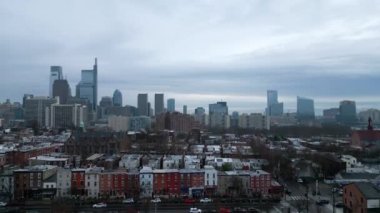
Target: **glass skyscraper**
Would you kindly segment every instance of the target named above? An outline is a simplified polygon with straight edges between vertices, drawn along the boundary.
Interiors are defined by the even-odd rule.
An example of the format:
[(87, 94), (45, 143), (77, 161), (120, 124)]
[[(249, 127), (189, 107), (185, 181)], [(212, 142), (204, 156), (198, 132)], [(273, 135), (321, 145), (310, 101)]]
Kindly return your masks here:
[(113, 96), (113, 106), (119, 106), (121, 107), (123, 103), (122, 102), (122, 94), (118, 89), (114, 91)]
[(53, 85), (55, 80), (59, 80), (63, 79), (62, 68), (61, 66), (51, 66), (50, 69), (50, 75), (49, 92), (49, 97), (52, 98), (53, 96)]
[(175, 99), (168, 99), (167, 102), (167, 111), (170, 112), (174, 112), (175, 110)]
[(164, 112), (164, 94), (155, 94), (155, 104), (154, 108), (155, 112), (155, 116), (156, 116)]
[(297, 115), (298, 119), (314, 119), (315, 115), (314, 102), (314, 100), (312, 99), (301, 97), (297, 97)]
[(272, 116), (281, 116), (283, 113), (283, 105), (282, 101), (280, 104), (278, 101), (278, 94), (276, 90), (268, 90), (267, 93), (267, 110), (266, 108), (267, 115)]
[(138, 94), (138, 114), (141, 116), (149, 116), (149, 109), (150, 111), (148, 104), (148, 94)]
[(82, 70), (81, 75), (81, 80), (77, 86), (76, 92), (78, 97), (82, 99), (86, 99), (90, 102), (92, 110), (96, 110), (97, 102), (98, 85), (97, 76), (97, 60), (95, 57), (95, 63), (92, 70)]

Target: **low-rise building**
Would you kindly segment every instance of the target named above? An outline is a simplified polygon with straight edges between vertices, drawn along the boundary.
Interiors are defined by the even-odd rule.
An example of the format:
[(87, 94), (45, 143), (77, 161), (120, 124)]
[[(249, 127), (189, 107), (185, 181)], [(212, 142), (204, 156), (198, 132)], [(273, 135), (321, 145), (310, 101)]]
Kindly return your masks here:
[(57, 197), (70, 197), (71, 195), (71, 169), (65, 168), (58, 168), (57, 173)]
[(152, 197), (153, 191), (153, 170), (149, 167), (143, 167), (140, 171), (139, 177), (140, 187), (140, 197), (145, 198), (145, 197), (149, 198)]
[(347, 212), (358, 213), (380, 212), (380, 192), (373, 184), (366, 182), (359, 182), (355, 183), (349, 184), (343, 187), (343, 201)]
[(85, 170), (85, 189), (87, 196), (87, 197), (94, 198), (98, 198), (99, 196), (100, 175), (104, 168), (100, 167), (92, 167)]
[(154, 170), (153, 171), (153, 182), (154, 180), (153, 189), (153, 194), (156, 195), (162, 195), (172, 197), (176, 197), (179, 195), (180, 191), (180, 175), (179, 170), (175, 169), (156, 169)]

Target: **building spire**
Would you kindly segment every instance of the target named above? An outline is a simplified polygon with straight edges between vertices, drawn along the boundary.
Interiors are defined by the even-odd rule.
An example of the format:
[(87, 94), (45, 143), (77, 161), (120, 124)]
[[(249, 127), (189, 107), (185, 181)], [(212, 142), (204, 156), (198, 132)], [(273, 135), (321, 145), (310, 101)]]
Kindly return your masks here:
[(97, 57), (95, 57), (95, 66), (97, 66)]
[(368, 120), (368, 125), (367, 129), (369, 130), (373, 130), (372, 121), (371, 117), (369, 117)]

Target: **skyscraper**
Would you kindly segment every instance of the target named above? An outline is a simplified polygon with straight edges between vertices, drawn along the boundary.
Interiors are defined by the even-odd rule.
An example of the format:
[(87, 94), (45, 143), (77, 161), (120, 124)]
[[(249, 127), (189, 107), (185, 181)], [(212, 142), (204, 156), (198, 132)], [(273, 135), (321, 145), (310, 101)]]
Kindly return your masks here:
[(117, 89), (116, 89), (113, 94), (113, 106), (122, 106), (122, 93)]
[(63, 79), (59, 80), (55, 80), (53, 84), (53, 92), (52, 97), (59, 97), (59, 103), (62, 104), (66, 104), (69, 97), (71, 96), (70, 91), (70, 87), (66, 79)]
[(51, 106), (53, 104), (57, 103), (57, 101), (55, 98), (43, 97), (27, 97), (25, 100), (24, 117), (27, 124), (32, 125), (36, 124), (40, 127), (44, 126), (48, 123), (46, 119), (46, 108)]
[(283, 103), (279, 103), (278, 100), (278, 94), (276, 90), (268, 90), (267, 93), (267, 110), (266, 108), (267, 115), (272, 116), (281, 116), (283, 113)]
[(164, 94), (155, 94), (155, 116), (156, 116), (164, 112)]
[(95, 63), (92, 70), (82, 70), (81, 75), (81, 80), (78, 84), (76, 90), (77, 92), (76, 96), (82, 99), (86, 99), (90, 102), (92, 106), (92, 110), (96, 110), (97, 102), (98, 87), (97, 76), (97, 58), (95, 58)]
[(183, 108), (183, 114), (185, 114), (186, 116), (187, 112), (187, 105), (184, 105)]
[(138, 114), (141, 116), (147, 116), (149, 115), (149, 111), (150, 109), (148, 107), (148, 94), (138, 94)]
[(197, 107), (195, 110), (194, 116), (196, 121), (198, 121), (200, 124), (205, 125), (206, 121), (205, 110), (203, 107)]
[(340, 102), (338, 120), (340, 122), (348, 125), (353, 124), (357, 122), (356, 105), (355, 101), (345, 100)]
[(314, 119), (315, 117), (314, 102), (312, 99), (301, 97), (297, 97), (297, 118), (301, 120), (306, 119)]
[(51, 66), (50, 69), (50, 75), (49, 92), (49, 96), (52, 97), (53, 97), (53, 85), (55, 80), (59, 80), (63, 79), (62, 68), (61, 66)]
[(230, 126), (230, 121), (228, 113), (228, 109), (227, 102), (218, 102), (215, 104), (209, 104), (209, 123), (210, 127), (215, 128), (223, 128), (223, 129), (231, 127)]
[(167, 102), (167, 111), (170, 112), (174, 112), (175, 110), (175, 99), (171, 98), (172, 99), (168, 99)]

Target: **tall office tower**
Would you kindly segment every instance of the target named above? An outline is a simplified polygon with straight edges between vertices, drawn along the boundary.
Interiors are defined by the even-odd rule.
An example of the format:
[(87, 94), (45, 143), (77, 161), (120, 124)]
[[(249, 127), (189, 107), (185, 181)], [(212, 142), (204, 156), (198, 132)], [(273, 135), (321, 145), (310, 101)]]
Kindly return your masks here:
[(155, 116), (156, 116), (164, 112), (164, 94), (155, 94)]
[(267, 115), (272, 116), (281, 116), (283, 113), (283, 103), (279, 103), (278, 100), (278, 94), (276, 90), (268, 90), (267, 93), (267, 107), (266, 111)]
[(204, 125), (206, 124), (206, 120), (205, 109), (202, 107), (197, 107), (195, 110), (194, 116), (196, 121), (197, 121), (201, 124)]
[(95, 63), (92, 70), (82, 70), (81, 73), (81, 80), (78, 84), (76, 90), (76, 96), (82, 99), (86, 99), (91, 103), (92, 109), (92, 110), (96, 110), (97, 103), (98, 85), (98, 76), (97, 71), (98, 73), (97, 62), (97, 58), (95, 58)]
[(235, 112), (232, 112), (231, 121), (231, 127), (234, 127), (235, 128), (239, 126), (239, 113), (237, 111), (233, 111)]
[(113, 96), (113, 106), (122, 106), (123, 102), (122, 104), (122, 94), (118, 89), (114, 91)]
[(184, 105), (183, 108), (183, 114), (185, 114), (186, 116), (187, 112), (187, 105)]
[(52, 97), (53, 97), (53, 85), (55, 80), (59, 80), (63, 79), (62, 68), (61, 66), (51, 66), (50, 69), (50, 75), (49, 92), (49, 96)]
[(62, 104), (66, 104), (69, 97), (71, 96), (70, 91), (70, 87), (66, 79), (63, 79), (59, 80), (55, 80), (53, 84), (53, 92), (52, 97), (59, 97), (59, 103)]
[(99, 105), (101, 107), (105, 107), (103, 108), (110, 107), (114, 104), (113, 103), (112, 98), (108, 96), (103, 96), (105, 97), (102, 97), (100, 102)]
[(148, 102), (148, 108), (147, 106), (148, 110), (148, 116), (153, 116), (153, 110), (151, 106), (151, 104), (152, 103)]
[(309, 120), (310, 119), (314, 119), (315, 117), (314, 100), (312, 99), (301, 97), (297, 97), (297, 118), (301, 120), (305, 119)]
[(34, 97), (34, 95), (32, 94), (24, 94), (23, 98), (22, 107), (25, 108), (25, 101), (28, 99), (30, 99)]
[(148, 107), (148, 94), (138, 94), (138, 108), (137, 106), (138, 110), (138, 115), (143, 116), (147, 116), (149, 115), (149, 111), (150, 109)]
[(228, 113), (228, 109), (227, 102), (218, 102), (215, 104), (209, 104), (209, 123), (210, 127), (215, 128), (223, 128), (221, 129), (229, 128), (230, 126), (230, 121)]
[(52, 104), (49, 109), (48, 107), (47, 109), (47, 113), (46, 113), (48, 117), (47, 120), (49, 123), (46, 125), (52, 128), (65, 128), (84, 127), (87, 122), (87, 107), (79, 104)]
[(45, 97), (30, 97), (32, 98), (27, 98), (25, 101), (24, 116), (26, 122), (30, 125), (35, 125), (35, 121), (39, 127), (45, 126), (47, 124), (46, 117), (46, 108), (51, 106), (53, 104), (57, 103), (57, 99), (53, 98)]
[(353, 124), (357, 122), (356, 105), (355, 101), (345, 100), (340, 102), (339, 109), (338, 121), (340, 122), (348, 125)]
[(175, 99), (171, 98), (172, 99), (168, 99), (167, 102), (167, 111), (170, 112), (174, 112), (175, 110)]

